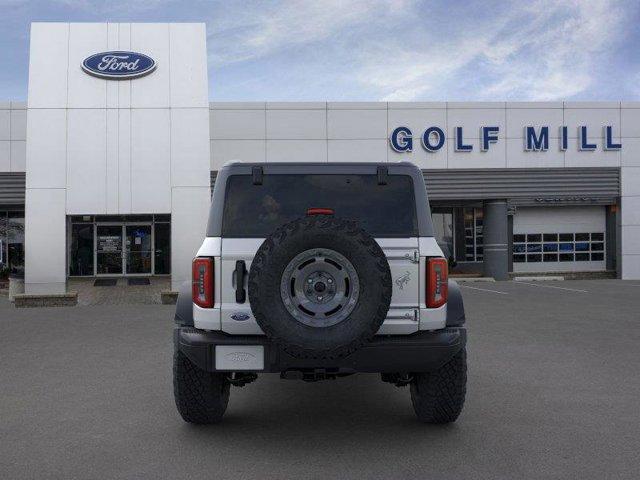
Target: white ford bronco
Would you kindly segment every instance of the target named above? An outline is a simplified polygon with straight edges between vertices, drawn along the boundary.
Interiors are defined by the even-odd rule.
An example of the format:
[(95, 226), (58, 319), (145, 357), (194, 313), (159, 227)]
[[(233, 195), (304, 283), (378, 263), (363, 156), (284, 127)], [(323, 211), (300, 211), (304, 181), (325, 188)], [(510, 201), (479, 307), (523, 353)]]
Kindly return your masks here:
[(463, 302), (456, 283), (448, 279), (448, 265), (434, 235), (426, 189), (421, 171), (412, 164), (342, 163), (338, 164), (276, 163), (262, 164), (232, 163), (221, 169), (215, 183), (206, 237), (193, 261), (193, 281), (185, 284), (178, 297), (174, 334), (174, 394), (178, 411), (186, 422), (203, 424), (220, 422), (227, 407), (231, 386), (245, 386), (263, 373), (279, 373), (282, 378), (310, 381), (332, 379), (360, 372), (381, 374), (382, 380), (400, 386), (409, 385), (415, 414), (426, 423), (454, 422), (462, 410), (466, 389), (466, 334)]

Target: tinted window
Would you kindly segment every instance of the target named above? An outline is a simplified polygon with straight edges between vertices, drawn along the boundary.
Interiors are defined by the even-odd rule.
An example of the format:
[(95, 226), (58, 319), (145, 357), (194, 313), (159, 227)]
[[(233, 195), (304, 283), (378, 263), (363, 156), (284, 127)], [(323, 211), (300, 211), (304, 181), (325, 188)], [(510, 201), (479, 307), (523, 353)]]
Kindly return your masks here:
[(404, 175), (388, 175), (386, 185), (378, 185), (377, 175), (264, 175), (262, 185), (253, 185), (252, 177), (247, 175), (231, 175), (228, 180), (222, 230), (225, 237), (264, 237), (274, 231), (278, 226), (304, 216), (309, 208), (329, 208), (334, 210), (336, 217), (357, 220), (362, 228), (375, 236), (417, 236), (417, 224), (412, 177)]

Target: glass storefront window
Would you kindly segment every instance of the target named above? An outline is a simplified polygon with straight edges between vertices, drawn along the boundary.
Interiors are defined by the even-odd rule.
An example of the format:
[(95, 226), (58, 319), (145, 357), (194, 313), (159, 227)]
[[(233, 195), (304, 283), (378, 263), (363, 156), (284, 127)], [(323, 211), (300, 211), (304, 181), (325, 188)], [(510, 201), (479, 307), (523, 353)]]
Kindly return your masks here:
[(87, 215), (84, 215), (80, 216), (72, 216), (71, 219), (72, 223), (92, 223), (93, 221), (93, 216)]
[(432, 219), (435, 237), (446, 258), (453, 260), (455, 255), (454, 248), (454, 234), (453, 213), (452, 209), (434, 209), (432, 215)]
[(464, 260), (470, 262), (479, 262), (483, 261), (483, 209), (479, 208), (463, 208), (464, 225), (465, 255)]
[[(546, 233), (542, 234), (532, 233), (525, 234), (521, 233), (513, 233), (513, 263), (532, 262), (569, 262), (604, 261), (604, 232), (594, 232), (592, 233)], [(541, 258), (538, 252), (544, 252)], [(527, 255), (523, 255), (526, 251)]]
[(155, 273), (160, 275), (165, 274), (171, 274), (171, 227), (170, 223), (155, 223)]
[(8, 212), (5, 229), (6, 233), (6, 253), (5, 262), (11, 273), (24, 273), (24, 212)]
[(151, 225), (126, 225), (126, 252), (127, 254), (126, 263), (127, 274), (152, 274), (152, 244)]
[(70, 265), (70, 275), (75, 276), (92, 276), (94, 273), (94, 227), (92, 223), (90, 224), (72, 224), (70, 255), (71, 262)]
[(7, 239), (7, 217), (6, 212), (0, 212), (0, 279), (2, 279), (8, 275), (9, 271), (8, 262)]
[(122, 260), (122, 226), (118, 225), (97, 225), (96, 232), (96, 256), (97, 274), (121, 275), (123, 273)]
[(70, 218), (69, 270), (69, 276), (120, 275), (163, 275), (171, 273), (171, 232), (170, 215), (131, 215), (127, 216), (74, 216)]

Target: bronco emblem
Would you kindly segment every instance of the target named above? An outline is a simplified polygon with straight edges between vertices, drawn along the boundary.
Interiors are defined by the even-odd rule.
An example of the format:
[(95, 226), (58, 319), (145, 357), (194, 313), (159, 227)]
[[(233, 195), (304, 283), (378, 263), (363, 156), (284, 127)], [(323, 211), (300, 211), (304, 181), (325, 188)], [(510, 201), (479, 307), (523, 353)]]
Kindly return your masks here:
[(401, 289), (399, 290), (403, 290), (404, 286), (408, 284), (411, 279), (410, 275), (412, 274), (408, 271), (406, 271), (406, 273), (395, 280), (395, 284)]

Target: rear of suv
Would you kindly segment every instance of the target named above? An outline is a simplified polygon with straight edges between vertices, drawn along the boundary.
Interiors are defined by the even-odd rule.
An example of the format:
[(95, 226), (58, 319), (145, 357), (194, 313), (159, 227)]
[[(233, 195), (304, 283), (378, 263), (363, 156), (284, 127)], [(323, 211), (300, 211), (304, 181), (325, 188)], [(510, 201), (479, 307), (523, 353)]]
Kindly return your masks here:
[(279, 373), (282, 378), (311, 381), (332, 379), (360, 372), (381, 374), (381, 379), (399, 386), (410, 386), (412, 404), (419, 419), (428, 423), (454, 422), (462, 410), (466, 388), (466, 333), (463, 303), (457, 284), (448, 278), (448, 264), (434, 237), (427, 194), (421, 171), (412, 164), (337, 163), (235, 164), (228, 164), (220, 171), (215, 184), (206, 237), (193, 262), (193, 280), (180, 291), (175, 318), (174, 391), (177, 408), (186, 422), (215, 423), (221, 420), (228, 404), (230, 387), (247, 385), (263, 373)]

